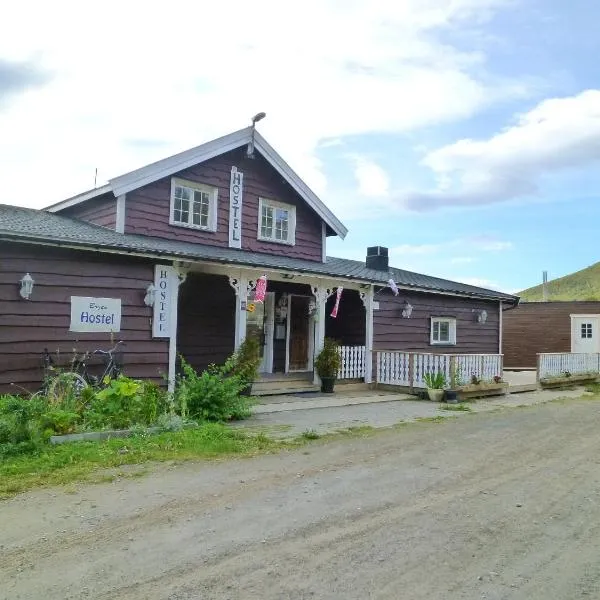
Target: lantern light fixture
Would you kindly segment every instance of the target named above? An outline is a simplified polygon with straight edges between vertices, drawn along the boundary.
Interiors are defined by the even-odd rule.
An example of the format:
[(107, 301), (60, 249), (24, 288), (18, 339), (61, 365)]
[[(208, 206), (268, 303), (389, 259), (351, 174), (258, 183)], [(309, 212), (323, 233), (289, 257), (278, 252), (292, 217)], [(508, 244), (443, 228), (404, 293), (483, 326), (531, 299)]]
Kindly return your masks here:
[(156, 288), (154, 284), (150, 283), (146, 289), (146, 293), (144, 299), (144, 304), (149, 307), (153, 307), (155, 302)]
[(402, 317), (405, 318), (411, 318), (413, 307), (408, 301), (405, 301), (402, 312)]
[(35, 280), (31, 277), (30, 273), (26, 273), (20, 281), (20, 288), (19, 292), (21, 297), (26, 300), (30, 299), (33, 291)]
[(478, 311), (477, 317), (477, 321), (478, 323), (482, 324), (486, 323), (488, 315), (487, 311), (485, 310), (480, 310), (482, 311)]

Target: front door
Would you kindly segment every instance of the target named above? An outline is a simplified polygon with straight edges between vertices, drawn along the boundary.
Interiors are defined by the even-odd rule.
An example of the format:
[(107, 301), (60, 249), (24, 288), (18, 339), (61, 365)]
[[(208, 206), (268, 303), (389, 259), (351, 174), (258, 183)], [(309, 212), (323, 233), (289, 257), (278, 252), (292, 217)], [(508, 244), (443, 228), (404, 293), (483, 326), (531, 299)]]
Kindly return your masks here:
[(600, 351), (598, 324), (598, 317), (594, 315), (589, 316), (572, 316), (571, 351), (575, 353), (595, 353)]
[(266, 295), (264, 303), (254, 302), (248, 302), (246, 325), (246, 336), (255, 336), (259, 341), (261, 356), (261, 364), (258, 370), (262, 373), (272, 373), (273, 355), (274, 302), (274, 294), (270, 292)]
[(289, 315), (288, 313), (289, 325), (289, 334), (288, 338), (289, 348), (289, 371), (309, 371), (309, 365), (310, 326), (309, 309), (309, 297), (297, 296), (292, 295), (290, 298)]

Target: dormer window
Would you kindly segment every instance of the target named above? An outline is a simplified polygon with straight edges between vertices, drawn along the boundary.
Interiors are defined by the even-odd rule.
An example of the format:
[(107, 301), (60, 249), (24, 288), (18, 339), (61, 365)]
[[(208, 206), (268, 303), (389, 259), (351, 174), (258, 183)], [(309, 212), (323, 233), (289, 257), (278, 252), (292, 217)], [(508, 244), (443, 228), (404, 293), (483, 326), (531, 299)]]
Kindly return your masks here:
[(271, 200), (260, 198), (259, 203), (258, 240), (294, 245), (295, 241), (296, 210), (295, 206), (282, 203)]
[(171, 197), (170, 224), (180, 226), (211, 231), (216, 231), (217, 215), (217, 188), (194, 182), (173, 178), (171, 184)]

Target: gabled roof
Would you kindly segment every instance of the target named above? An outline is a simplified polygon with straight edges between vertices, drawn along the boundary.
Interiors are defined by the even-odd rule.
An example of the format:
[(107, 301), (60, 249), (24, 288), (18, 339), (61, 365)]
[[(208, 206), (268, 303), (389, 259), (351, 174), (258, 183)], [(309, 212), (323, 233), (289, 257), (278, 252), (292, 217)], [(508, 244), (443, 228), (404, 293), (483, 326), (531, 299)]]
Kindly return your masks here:
[(400, 288), (418, 291), (447, 294), (518, 304), (518, 297), (469, 285), (393, 268), (386, 271), (379, 271), (367, 268), (363, 262), (339, 258), (328, 257), (325, 263), (227, 248), (132, 234), (120, 234), (112, 230), (71, 218), (42, 211), (0, 204), (0, 240), (9, 240), (123, 254), (128, 255), (132, 254), (166, 260), (198, 261), (221, 264), (229, 264), (309, 274), (364, 282), (386, 286), (389, 279), (393, 279)]
[[(111, 192), (117, 197), (220, 155), (248, 144), (252, 139), (253, 127), (247, 127), (188, 150), (111, 179), (107, 185), (83, 193), (45, 208), (48, 212), (58, 212), (64, 209)], [(348, 231), (342, 223), (292, 169), (258, 132), (254, 130), (254, 147), (336, 234), (344, 238)]]

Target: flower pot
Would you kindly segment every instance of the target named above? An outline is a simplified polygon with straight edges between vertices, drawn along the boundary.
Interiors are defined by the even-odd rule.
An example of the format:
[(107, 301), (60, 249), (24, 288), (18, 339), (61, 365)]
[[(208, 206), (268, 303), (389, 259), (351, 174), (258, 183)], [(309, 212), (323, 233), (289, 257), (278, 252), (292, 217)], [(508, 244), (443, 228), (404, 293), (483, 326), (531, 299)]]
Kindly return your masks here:
[(442, 389), (434, 389), (428, 388), (427, 391), (430, 401), (437, 402), (441, 402), (443, 398), (444, 394), (444, 390)]
[(321, 392), (324, 393), (333, 393), (334, 391), (334, 386), (336, 381), (336, 377), (321, 377)]
[(450, 404), (456, 404), (458, 401), (457, 396), (458, 398), (458, 394), (456, 390), (455, 390), (450, 389), (446, 390), (444, 395), (445, 397), (445, 401)]

